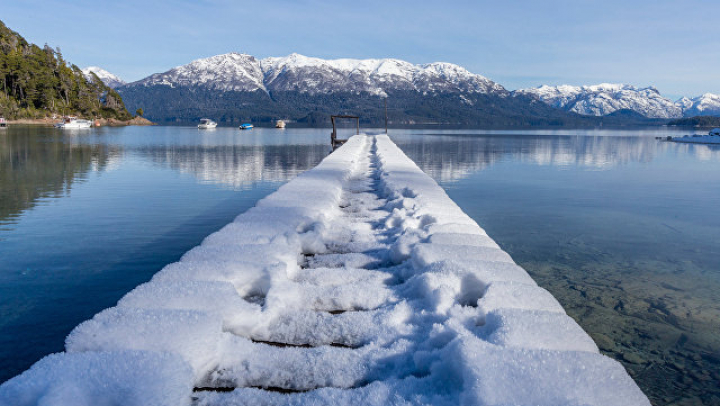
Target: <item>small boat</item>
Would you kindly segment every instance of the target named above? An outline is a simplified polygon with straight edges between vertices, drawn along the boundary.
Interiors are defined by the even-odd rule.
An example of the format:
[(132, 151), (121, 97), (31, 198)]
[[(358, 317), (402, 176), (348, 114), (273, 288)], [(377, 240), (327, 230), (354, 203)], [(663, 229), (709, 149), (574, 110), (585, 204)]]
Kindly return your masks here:
[(210, 119), (204, 118), (200, 120), (200, 124), (197, 125), (198, 129), (213, 129), (217, 127), (217, 123)]
[(286, 126), (286, 124), (284, 120), (277, 120), (275, 124), (275, 128), (282, 129), (284, 129)]
[(708, 135), (711, 136), (719, 136), (720, 138), (720, 128), (713, 128), (715, 129), (710, 130)]
[(73, 116), (64, 116), (62, 122), (54, 124), (56, 128), (67, 129), (79, 129), (90, 128), (92, 125), (92, 121), (83, 119), (79, 119)]
[(239, 127), (240, 130), (249, 130), (254, 128), (254, 126), (253, 125), (249, 123), (244, 123), (246, 124), (241, 124)]
[(5, 118), (1, 117), (0, 118), (0, 129), (3, 129), (8, 127), (8, 124)]

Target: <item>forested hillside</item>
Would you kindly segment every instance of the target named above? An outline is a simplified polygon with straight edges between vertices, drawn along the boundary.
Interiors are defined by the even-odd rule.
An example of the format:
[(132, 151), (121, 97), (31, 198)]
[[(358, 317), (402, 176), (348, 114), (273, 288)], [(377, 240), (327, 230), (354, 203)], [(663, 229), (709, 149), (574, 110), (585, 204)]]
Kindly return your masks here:
[(669, 126), (682, 126), (705, 127), (716, 127), (720, 126), (720, 117), (712, 116), (696, 116), (694, 117), (690, 117), (674, 120), (668, 123)]
[(76, 115), (88, 118), (101, 117), (125, 120), (131, 118), (125, 107), (122, 99), (118, 93), (104, 84), (100, 79), (93, 75), (91, 80), (86, 79), (78, 67), (65, 61), (59, 49), (54, 49), (46, 45), (42, 47), (27, 42), (22, 36), (6, 27), (0, 20), (0, 115), (10, 119), (25, 118), (41, 118), (56, 115)]

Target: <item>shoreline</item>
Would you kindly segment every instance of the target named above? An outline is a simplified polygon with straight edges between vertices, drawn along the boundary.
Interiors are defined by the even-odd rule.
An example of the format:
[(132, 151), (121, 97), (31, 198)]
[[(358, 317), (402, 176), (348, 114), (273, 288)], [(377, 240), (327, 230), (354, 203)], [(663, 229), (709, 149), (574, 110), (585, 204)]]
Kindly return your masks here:
[[(106, 126), (116, 127), (121, 126), (151, 126), (158, 125), (142, 117), (135, 117), (129, 120), (120, 120), (111, 118), (109, 119), (98, 119), (101, 127)], [(23, 119), (7, 120), (8, 125), (29, 125), (48, 126), (52, 126), (61, 120), (58, 118), (53, 118), (45, 117), (47, 118), (31, 119)]]

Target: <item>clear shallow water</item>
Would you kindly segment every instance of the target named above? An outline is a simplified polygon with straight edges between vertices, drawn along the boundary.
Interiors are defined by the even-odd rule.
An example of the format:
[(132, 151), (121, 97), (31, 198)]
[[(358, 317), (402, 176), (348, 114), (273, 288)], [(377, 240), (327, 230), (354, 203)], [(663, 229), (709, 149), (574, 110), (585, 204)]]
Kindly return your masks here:
[(31, 127), (13, 127), (0, 133), (0, 313), (0, 383), (17, 374), (48, 353), (63, 350), (64, 338), (74, 326), (117, 301), (125, 293), (148, 279), (166, 264), (178, 260), (182, 254), (300, 172), (313, 167), (329, 153), (328, 131), (257, 129), (244, 133), (232, 128), (200, 131), (194, 128), (160, 127), (101, 128), (70, 133), (49, 128)]
[(565, 131), (499, 132), (477, 131), (398, 131), (391, 137), (423, 170), (435, 178), (466, 213), (470, 215), (544, 287), (550, 290), (568, 311), (594, 338), (603, 352), (621, 361), (655, 404), (720, 404), (720, 205), (720, 147), (659, 142), (653, 138), (674, 133), (664, 129), (644, 131)]
[[(678, 133), (661, 129), (644, 131), (434, 131), (392, 130), (391, 136), (409, 156), (444, 187), (450, 196), (545, 287), (551, 291), (608, 355), (620, 359), (656, 404), (719, 404), (720, 371), (720, 245), (720, 147), (666, 143), (653, 138)], [(191, 248), (299, 172), (311, 168), (328, 153), (328, 130), (258, 129), (246, 133), (231, 129), (201, 132), (193, 128), (154, 127), (103, 128), (70, 135), (52, 129), (13, 127), (0, 140), (0, 382), (22, 371), (46, 353), (62, 350), (65, 336), (77, 323), (114, 304), (121, 296)]]

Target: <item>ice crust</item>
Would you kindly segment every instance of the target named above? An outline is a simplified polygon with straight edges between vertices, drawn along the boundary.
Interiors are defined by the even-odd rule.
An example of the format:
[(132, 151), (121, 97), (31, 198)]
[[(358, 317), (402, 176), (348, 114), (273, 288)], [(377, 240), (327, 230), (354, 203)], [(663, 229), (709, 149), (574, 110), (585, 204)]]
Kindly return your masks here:
[[(541, 288), (485, 232), (456, 205), (432, 179), (422, 172), (386, 135), (355, 136), (316, 167), (288, 183), (160, 272), (122, 298), (117, 304), (76, 327), (66, 339), (66, 352), (47, 356), (30, 369), (0, 386), (0, 405), (274, 405), (278, 404), (347, 405), (431, 404), (440, 405), (650, 405), (647, 399), (620, 364), (600, 354), (594, 342), (564, 311), (553, 295)], [(197, 388), (219, 388), (233, 391), (206, 391)]]

